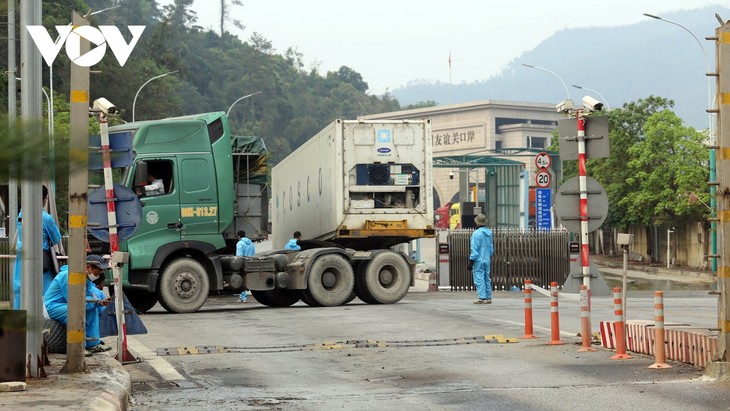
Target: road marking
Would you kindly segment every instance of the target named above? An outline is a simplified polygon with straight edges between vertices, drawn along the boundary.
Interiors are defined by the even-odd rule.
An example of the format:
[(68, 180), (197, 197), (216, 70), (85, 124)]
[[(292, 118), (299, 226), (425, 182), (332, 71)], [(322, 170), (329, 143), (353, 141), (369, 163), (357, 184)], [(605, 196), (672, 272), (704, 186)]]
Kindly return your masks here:
[(147, 361), (150, 366), (166, 381), (185, 381), (186, 379), (172, 366), (168, 362), (137, 340), (132, 336), (127, 336), (128, 344), (132, 350), (136, 352)]

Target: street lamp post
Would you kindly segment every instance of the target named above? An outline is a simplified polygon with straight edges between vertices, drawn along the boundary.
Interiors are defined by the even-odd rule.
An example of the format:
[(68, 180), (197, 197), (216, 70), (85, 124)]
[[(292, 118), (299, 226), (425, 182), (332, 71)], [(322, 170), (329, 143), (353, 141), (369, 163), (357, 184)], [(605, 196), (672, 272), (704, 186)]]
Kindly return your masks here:
[(227, 111), (226, 115), (228, 116), (230, 113), (234, 105), (240, 101), (244, 100), (245, 99), (261, 93), (261, 91), (257, 91), (257, 92), (252, 93), (239, 98), (232, 103)]
[[(708, 74), (707, 78), (708, 102), (708, 108), (709, 156), (709, 174), (710, 196), (711, 220), (711, 231), (710, 235), (711, 239), (711, 267), (713, 272), (717, 272), (717, 258), (719, 257), (717, 253), (717, 218), (716, 195), (716, 155), (717, 137), (713, 126), (712, 111), (713, 113), (712, 79)], [(706, 74), (710, 73), (709, 61), (704, 47), (698, 37), (689, 29), (680, 23), (657, 16), (652, 14), (644, 13), (645, 16), (680, 27), (692, 36), (699, 46), (703, 54), (706, 68)]]
[(558, 79), (561, 83), (563, 86), (566, 93), (567, 98), (570, 99), (570, 94), (565, 82), (555, 73), (553, 71), (540, 67), (532, 65), (522, 63), (523, 66), (546, 72), (552, 75)]
[(137, 91), (134, 98), (133, 102), (132, 113), (132, 122), (136, 121), (135, 120), (135, 115), (136, 101), (138, 96), (140, 92), (147, 84), (156, 79), (178, 72), (178, 70), (173, 71), (169, 72), (150, 78), (145, 83), (143, 83)]
[(610, 107), (606, 98), (601, 95), (598, 91), (590, 89), (586, 87), (584, 87), (577, 85), (572, 85), (572, 87), (579, 89), (585, 90), (593, 93), (597, 95), (605, 102), (606, 106), (606, 111), (610, 111)]

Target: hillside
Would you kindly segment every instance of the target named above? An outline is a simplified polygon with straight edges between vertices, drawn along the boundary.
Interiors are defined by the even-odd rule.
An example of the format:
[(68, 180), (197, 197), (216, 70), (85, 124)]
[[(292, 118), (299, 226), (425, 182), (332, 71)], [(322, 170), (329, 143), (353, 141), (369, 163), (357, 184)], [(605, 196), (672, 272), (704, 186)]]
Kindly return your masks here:
[[(708, 84), (705, 61), (698, 43), (685, 31), (679, 27), (662, 21), (648, 19), (637, 24), (625, 26), (566, 29), (556, 33), (508, 64), (501, 73), (484, 81), (456, 84), (415, 82), (393, 90), (392, 95), (404, 106), (430, 100), (436, 101), (440, 105), (490, 99), (547, 102), (557, 103), (565, 98), (565, 91), (558, 79), (546, 72), (525, 67), (523, 63), (546, 68), (556, 73), (567, 85), (571, 98), (577, 103), (585, 93), (599, 99), (598, 95), (571, 87), (575, 84), (595, 90), (607, 99), (610, 107), (620, 107), (626, 102), (653, 95), (669, 98), (675, 101), (675, 111), (688, 125), (701, 129), (707, 128)], [(663, 14), (663, 18), (678, 22), (690, 29), (700, 40), (706, 52), (710, 71), (715, 72), (715, 43), (703, 38), (713, 36), (718, 23), (714, 13), (730, 20), (730, 8), (715, 7)], [(714, 78), (711, 90), (714, 97)]]

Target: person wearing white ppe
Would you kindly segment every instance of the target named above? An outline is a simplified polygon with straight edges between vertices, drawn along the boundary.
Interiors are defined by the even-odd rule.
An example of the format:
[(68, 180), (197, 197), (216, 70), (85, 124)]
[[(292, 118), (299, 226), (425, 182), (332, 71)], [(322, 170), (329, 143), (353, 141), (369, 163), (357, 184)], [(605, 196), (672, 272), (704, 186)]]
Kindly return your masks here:
[(492, 291), (490, 274), (491, 258), (494, 253), (494, 246), (492, 230), (486, 227), (487, 223), (487, 217), (483, 214), (478, 214), (475, 219), (475, 224), (479, 227), (472, 234), (470, 242), (470, 254), (468, 263), (468, 267), (473, 273), (473, 280), (477, 290), (478, 300), (473, 303), (477, 304), (491, 304)]
[(144, 186), (145, 194), (147, 196), (155, 196), (160, 195), (165, 193), (164, 185), (163, 180), (158, 178), (152, 173), (148, 173), (148, 178), (147, 182), (150, 184)]

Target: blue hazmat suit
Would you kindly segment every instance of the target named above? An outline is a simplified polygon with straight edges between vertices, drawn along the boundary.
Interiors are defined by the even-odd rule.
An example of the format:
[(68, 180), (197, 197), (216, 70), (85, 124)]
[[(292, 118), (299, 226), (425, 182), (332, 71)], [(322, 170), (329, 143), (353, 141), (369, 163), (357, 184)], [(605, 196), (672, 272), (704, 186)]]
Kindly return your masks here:
[(286, 243), (286, 244), (284, 248), (287, 250), (301, 250), (301, 248), (297, 243), (297, 239), (295, 238), (291, 239)]
[[(21, 306), (21, 295), (22, 275), (21, 271), (22, 263), (22, 211), (18, 214), (17, 225), (16, 260), (14, 269), (13, 282), (14, 301), (13, 308), (17, 311)], [(52, 216), (44, 210), (42, 212), (42, 246), (43, 250), (50, 250), (51, 247), (59, 243), (61, 239), (61, 234)], [(43, 278), (43, 293), (45, 293), (51, 284), (52, 278), (51, 270), (42, 272)]]
[[(68, 266), (64, 265), (53, 280), (50, 286), (44, 295), (44, 303), (50, 318), (63, 324), (66, 325), (68, 321)], [(85, 321), (85, 333), (86, 338), (85, 347), (88, 349), (100, 344), (99, 329), (99, 304), (92, 302), (87, 302), (85, 305), (86, 310)], [(86, 284), (86, 299), (96, 299), (97, 297), (94, 290), (99, 291), (93, 283), (87, 277)]]
[(485, 227), (481, 227), (473, 232), (470, 242), (470, 254), (469, 258), (473, 263), (473, 280), (477, 290), (478, 299), (484, 299), (491, 300), (492, 295), (492, 291), (490, 274), (491, 258), (494, 253), (493, 234), (491, 229)]
[(236, 256), (255, 256), (255, 247), (252, 241), (246, 237), (242, 237), (237, 243), (236, 248)]
[[(255, 247), (252, 241), (245, 237), (239, 239), (236, 245), (236, 256), (240, 256), (244, 257), (249, 256), (255, 256)], [(247, 297), (246, 290), (242, 290), (240, 296), (240, 302), (247, 302)]]

